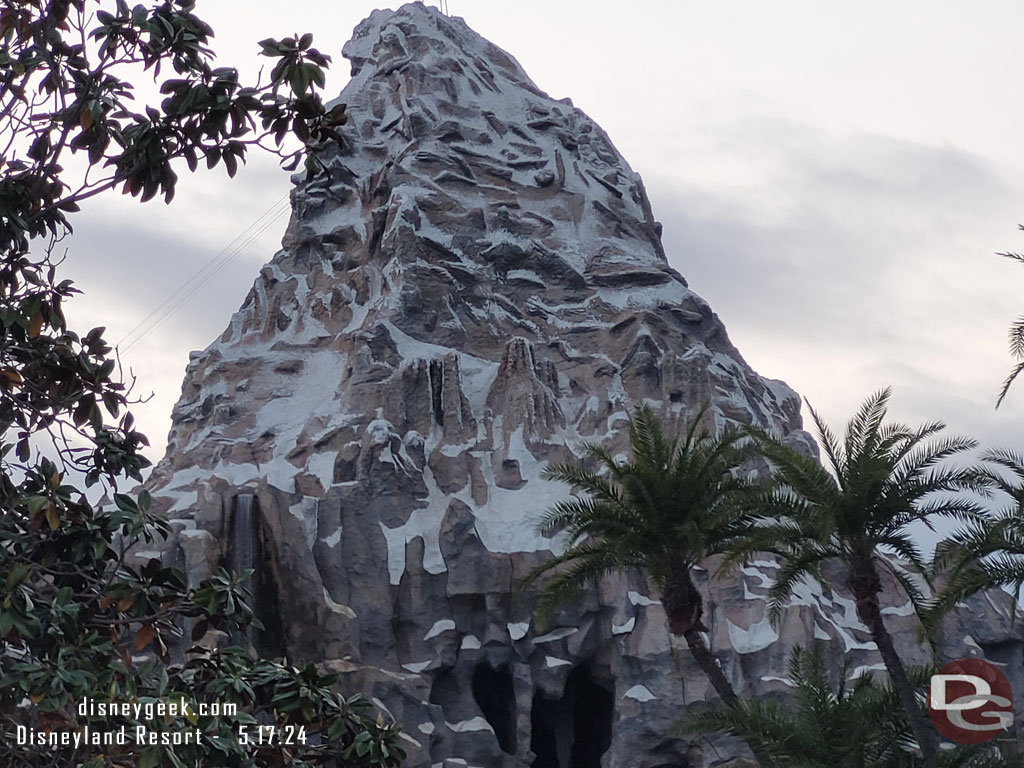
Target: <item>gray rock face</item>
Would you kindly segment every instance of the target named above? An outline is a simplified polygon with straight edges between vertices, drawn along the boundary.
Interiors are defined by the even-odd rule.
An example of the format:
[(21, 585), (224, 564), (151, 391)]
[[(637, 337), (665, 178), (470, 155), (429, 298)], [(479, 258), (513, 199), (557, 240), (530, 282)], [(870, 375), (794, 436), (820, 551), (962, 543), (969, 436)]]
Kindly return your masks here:
[[(158, 508), (177, 522), (163, 554), (200, 578), (229, 556), (237, 496), (252, 493), (258, 510), (258, 612), (273, 631), (255, 639), (262, 651), (324, 662), (393, 715), (408, 733), (411, 768), (551, 766), (658, 768), (723, 765), (744, 750), (727, 740), (692, 743), (669, 734), (685, 705), (714, 698), (711, 686), (681, 648), (672, 647), (658, 596), (636, 575), (608, 579), (561, 613), (543, 635), (531, 623), (535, 592), (517, 593), (516, 581), (565, 542), (537, 534), (537, 519), (569, 491), (538, 477), (547, 462), (569, 459), (582, 439), (624, 452), (626, 415), (637, 402), (650, 401), (673, 426), (709, 402), (708, 422), (758, 424), (812, 449), (800, 423), (798, 398), (785, 384), (756, 376), (732, 346), (719, 319), (666, 260), (643, 184), (599, 127), (567, 100), (554, 101), (535, 86), (512, 57), (476, 35), (463, 22), (417, 4), (371, 14), (344, 49), (354, 76), (340, 97), (348, 106), (347, 147), (323, 152), (331, 177), (295, 187), (292, 219), (281, 250), (264, 268), (222, 337), (190, 359), (167, 450), (148, 483)], [(845, 592), (809, 586), (798, 594), (779, 628), (768, 624), (765, 593), (777, 566), (767, 560), (748, 564), (732, 580), (705, 583), (710, 644), (738, 689), (782, 692), (789, 649), (818, 639), (862, 662), (861, 672), (878, 668), (879, 659)], [(953, 631), (951, 654), (971, 655), (989, 642), (1019, 660), (1021, 646), (994, 604)], [(887, 608), (905, 648), (915, 645), (912, 618), (902, 600)]]

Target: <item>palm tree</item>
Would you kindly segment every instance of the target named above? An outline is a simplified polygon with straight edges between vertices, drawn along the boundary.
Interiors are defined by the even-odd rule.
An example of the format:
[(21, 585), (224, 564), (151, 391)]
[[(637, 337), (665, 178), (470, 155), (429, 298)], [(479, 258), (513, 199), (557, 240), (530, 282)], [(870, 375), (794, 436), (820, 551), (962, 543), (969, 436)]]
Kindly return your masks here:
[(916, 607), (924, 603), (920, 589), (903, 570), (892, 567), (880, 550), (889, 550), (925, 573), (925, 562), (907, 530), (911, 523), (944, 516), (965, 520), (979, 520), (983, 510), (969, 498), (945, 495), (949, 492), (982, 489), (986, 483), (975, 469), (946, 466), (945, 460), (976, 447), (975, 441), (957, 436), (926, 442), (946, 427), (938, 421), (913, 429), (900, 423), (884, 423), (891, 391), (887, 388), (868, 398), (848, 424), (842, 444), (812, 408), (811, 413), (828, 468), (769, 434), (754, 432), (761, 451), (775, 468), (776, 484), (764, 498), (765, 523), (729, 557), (732, 562), (754, 551), (774, 551), (784, 558), (768, 599), (772, 615), (778, 617), (793, 589), (808, 576), (820, 578), (820, 568), (828, 560), (841, 560), (846, 566), (847, 584), (855, 601), (858, 616), (868, 628), (882, 658), (928, 768), (936, 766), (936, 737), (924, 714), (883, 619), (879, 604), (882, 568), (892, 572)]
[(929, 622), (934, 624), (959, 601), (975, 593), (994, 588), (1013, 587), (1018, 603), (1024, 586), (1024, 476), (1024, 455), (1009, 450), (993, 449), (982, 454), (982, 461), (995, 466), (995, 470), (988, 473), (992, 488), (1010, 497), (1010, 505), (991, 513), (988, 518), (971, 521), (938, 545), (933, 563), (934, 571), (948, 580), (929, 607)]
[[(1024, 314), (1013, 322), (1008, 330), (1010, 355), (1018, 361), (1002, 384), (995, 407), (998, 409), (1016, 378), (1024, 371)], [(1024, 264), (1024, 254), (1012, 252), (997, 254)], [(1024, 230), (1024, 225), (1019, 225), (1019, 229)]]
[[(710, 707), (684, 717), (680, 729), (686, 733), (728, 733), (741, 738), (758, 740), (777, 763), (792, 768), (919, 768), (922, 759), (908, 749), (912, 738), (897, 695), (891, 687), (878, 685), (869, 674), (849, 682), (851, 659), (844, 659), (836, 673), (827, 661), (820, 645), (816, 645), (810, 653), (798, 647), (793, 649), (789, 664), (789, 683), (794, 689), (785, 703), (764, 699), (740, 702), (736, 707)], [(960, 747), (943, 754), (937, 764), (943, 768), (1008, 768), (1021, 762), (1009, 763), (988, 749)], [(907, 672), (917, 686), (927, 686), (930, 670), (913, 669)]]
[[(705, 408), (694, 418), (682, 440), (668, 438), (650, 408), (645, 405), (637, 407), (628, 422), (633, 459), (622, 463), (599, 445), (584, 442), (582, 454), (597, 470), (584, 463), (557, 464), (546, 469), (544, 478), (568, 483), (578, 494), (554, 506), (541, 521), (542, 532), (566, 532), (570, 546), (561, 554), (536, 567), (526, 578), (521, 587), (554, 570), (556, 575), (546, 583), (538, 602), (538, 622), (547, 623), (559, 605), (605, 574), (632, 569), (642, 571), (661, 596), (671, 634), (683, 637), (692, 655), (726, 705), (735, 706), (739, 698), (704, 639), (703, 598), (694, 583), (691, 570), (711, 555), (727, 552), (730, 542), (748, 533), (756, 519), (739, 501), (752, 487), (737, 470), (752, 457), (751, 444), (738, 429), (728, 429), (714, 437), (700, 425)], [(749, 742), (753, 753), (764, 768), (772, 764), (756, 742)]]

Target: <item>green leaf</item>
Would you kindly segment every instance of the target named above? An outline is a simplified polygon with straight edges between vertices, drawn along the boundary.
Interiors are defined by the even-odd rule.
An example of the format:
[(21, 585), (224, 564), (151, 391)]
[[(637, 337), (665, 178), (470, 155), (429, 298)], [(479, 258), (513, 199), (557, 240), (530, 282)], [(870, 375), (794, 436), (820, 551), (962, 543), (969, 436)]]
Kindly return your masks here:
[(272, 38), (268, 38), (259, 42), (261, 49), (261, 55), (273, 57), (281, 55), (278, 41)]

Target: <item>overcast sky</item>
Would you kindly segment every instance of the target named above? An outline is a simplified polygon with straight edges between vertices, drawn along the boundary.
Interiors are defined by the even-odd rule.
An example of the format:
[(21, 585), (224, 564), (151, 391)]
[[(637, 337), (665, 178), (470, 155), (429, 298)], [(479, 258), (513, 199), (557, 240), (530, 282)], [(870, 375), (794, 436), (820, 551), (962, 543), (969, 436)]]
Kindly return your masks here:
[[(647, 186), (670, 261), (715, 308), (744, 357), (761, 375), (786, 380), (838, 429), (866, 396), (886, 384), (896, 387), (892, 414), (914, 423), (937, 418), (985, 443), (1023, 449), (1024, 380), (996, 412), (995, 396), (1011, 364), (1006, 349), (1006, 327), (1024, 308), (1024, 267), (994, 254), (1024, 247), (1024, 142), (1024, 88), (1019, 73), (1019, 34), (1024, 25), (1024, 5), (1016, 2), (858, 2), (656, 2), (449, 0), (449, 11), (516, 57), (540, 88), (556, 98), (568, 97), (602, 126)], [(262, 158), (228, 182), (222, 169), (182, 180), (172, 207), (112, 197), (94, 202), (76, 220), (67, 271), (85, 291), (68, 313), (80, 325), (105, 325), (116, 342), (288, 191), (288, 175)], [(223, 331), (263, 264), (273, 256), (284, 228), (283, 218), (124, 359), (138, 378), (137, 392), (154, 396), (135, 412), (160, 458), (189, 350), (203, 348)], [(327, 91), (335, 96), (348, 80), (348, 65), (339, 52), (355, 24), (377, 6), (362, 2), (205, 0), (197, 10), (215, 28), (221, 60), (255, 74), (259, 38), (312, 31), (317, 47), (335, 57)]]

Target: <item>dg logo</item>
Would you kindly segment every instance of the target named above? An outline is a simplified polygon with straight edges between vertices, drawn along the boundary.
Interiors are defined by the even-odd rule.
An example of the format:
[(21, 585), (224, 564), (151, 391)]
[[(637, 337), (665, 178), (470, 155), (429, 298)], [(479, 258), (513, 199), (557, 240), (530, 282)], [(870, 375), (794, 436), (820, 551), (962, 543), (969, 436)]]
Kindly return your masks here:
[(940, 733), (949, 740), (962, 744), (978, 744), (989, 740), (1011, 727), (1013, 720), (1011, 687), (1002, 672), (991, 663), (977, 659), (962, 659), (947, 664), (935, 675), (931, 676), (928, 704), (930, 718)]

